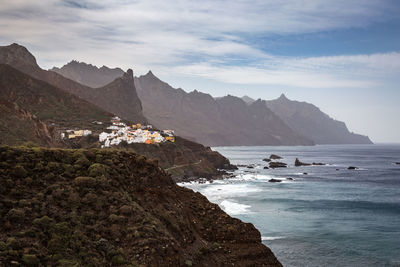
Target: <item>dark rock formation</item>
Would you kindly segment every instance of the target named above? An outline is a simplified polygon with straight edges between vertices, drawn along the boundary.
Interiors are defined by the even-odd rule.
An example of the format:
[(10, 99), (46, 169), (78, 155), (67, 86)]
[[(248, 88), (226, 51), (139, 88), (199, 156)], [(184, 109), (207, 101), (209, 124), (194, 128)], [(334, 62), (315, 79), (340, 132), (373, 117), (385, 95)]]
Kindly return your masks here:
[(361, 135), (349, 132), (349, 131), (344, 123), (331, 118), (317, 107), (308, 103), (289, 100), (283, 93), (277, 100), (266, 101), (266, 105), (286, 123), (290, 127), (297, 133), (310, 139), (317, 144), (372, 144), (371, 140), (366, 136)]
[(265, 166), (264, 165), (263, 169), (269, 169), (269, 167)]
[(293, 181), (295, 179), (290, 177), (285, 179), (288, 180)]
[(396, 162), (396, 165), (400, 165), (400, 162)]
[(355, 170), (359, 168), (354, 166), (350, 166), (346, 169), (351, 170)]
[(28, 266), (174, 266), (282, 266), (270, 250), (262, 244), (260, 234), (252, 224), (230, 217), (215, 204), (210, 203), (205, 197), (188, 189), (177, 186), (168, 175), (152, 161), (142, 156), (124, 151), (91, 149), (92, 150), (70, 150), (35, 148), (31, 149), (23, 148), (0, 147), (0, 262), (5, 266), (19, 265)]
[(325, 163), (313, 162), (312, 165), (319, 166), (327, 165)]
[(268, 158), (263, 158), (265, 159), (261, 159), (266, 162), (270, 162), (272, 160)]
[(312, 164), (306, 163), (301, 162), (298, 158), (296, 158), (295, 163), (295, 165), (296, 167), (301, 166), (309, 166)]
[(286, 168), (287, 166), (287, 164), (282, 162), (270, 162), (269, 165), (270, 168)]
[(275, 183), (279, 183), (283, 181), (279, 179), (273, 179), (275, 178), (268, 180), (268, 182)]
[(274, 154), (271, 154), (269, 158), (270, 159), (275, 159), (273, 160), (278, 159), (282, 159), (282, 157)]

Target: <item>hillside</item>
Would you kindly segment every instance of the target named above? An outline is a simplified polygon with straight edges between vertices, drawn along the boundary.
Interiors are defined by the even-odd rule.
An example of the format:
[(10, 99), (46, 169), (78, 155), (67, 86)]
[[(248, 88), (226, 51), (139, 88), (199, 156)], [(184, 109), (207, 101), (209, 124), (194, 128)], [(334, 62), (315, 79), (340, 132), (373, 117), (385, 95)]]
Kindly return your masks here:
[(372, 144), (371, 140), (366, 136), (361, 135), (350, 132), (344, 122), (338, 121), (333, 119), (323, 112), (317, 107), (309, 103), (289, 100), (283, 93), (277, 100), (266, 101), (266, 105), (288, 125), (294, 130), (300, 134), (309, 138), (317, 144)]
[(0, 64), (0, 144), (6, 144), (13, 145), (22, 143), (28, 141), (47, 146), (66, 146), (60, 139), (60, 129), (76, 128), (82, 129), (99, 130), (99, 126), (92, 123), (95, 120), (104, 122), (108, 122), (113, 114), (103, 111), (96, 106), (84, 100), (39, 80), (33, 78), (19, 71), (8, 65)]
[(133, 72), (130, 70), (121, 77), (100, 88), (92, 88), (81, 84), (52, 71), (47, 71), (40, 68), (36, 63), (35, 57), (24, 47), (17, 44), (0, 47), (0, 63), (8, 64), (33, 77), (46, 82), (63, 90), (73, 94), (90, 102), (111, 113), (119, 115), (124, 119), (134, 122), (144, 122), (148, 120), (143, 116), (141, 103), (137, 95), (133, 79)]
[(70, 150), (14, 147), (0, 147), (0, 225), (0, 260), (4, 265), (45, 266), (223, 266), (282, 266), (270, 250), (262, 244), (260, 234), (253, 225), (230, 217), (215, 204), (210, 203), (203, 195), (175, 185), (169, 176), (152, 162), (137, 154), (118, 151), (93, 149), (89, 150)]
[(267, 108), (265, 104), (255, 103), (248, 105), (241, 99), (233, 96), (228, 96), (214, 100), (211, 95), (195, 91), (187, 93), (181, 89), (175, 89), (166, 83), (160, 80), (151, 72), (136, 79), (135, 80), (138, 94), (143, 104), (143, 111), (149, 121), (162, 128), (168, 125), (175, 130), (177, 134), (196, 141), (206, 145), (214, 146), (247, 145), (312, 145), (311, 141), (297, 134), (291, 129), (277, 116)]
[(94, 88), (101, 87), (116, 79), (120, 77), (124, 74), (123, 70), (119, 68), (114, 68), (112, 69), (105, 66), (99, 68), (90, 64), (73, 60), (60, 68), (55, 67), (49, 70), (58, 73), (65, 77), (78, 82), (81, 84)]

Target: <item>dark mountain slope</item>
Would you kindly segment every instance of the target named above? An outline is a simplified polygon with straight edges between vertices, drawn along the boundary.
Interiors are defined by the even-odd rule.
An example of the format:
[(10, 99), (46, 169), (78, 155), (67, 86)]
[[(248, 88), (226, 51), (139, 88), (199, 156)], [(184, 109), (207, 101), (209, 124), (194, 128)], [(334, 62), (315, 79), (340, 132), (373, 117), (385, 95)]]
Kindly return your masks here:
[(81, 129), (87, 129), (96, 130), (99, 126), (90, 123), (95, 120), (104, 122), (108, 122), (113, 114), (104, 111), (92, 104), (71, 94), (57, 88), (42, 81), (33, 78), (19, 71), (8, 65), (0, 64), (0, 136), (1, 134), (0, 143), (5, 144), (17, 144), (27, 141), (32, 141), (38, 144), (45, 145), (61, 145), (59, 130), (61, 129), (77, 127)]
[(99, 68), (90, 64), (73, 60), (60, 68), (55, 67), (50, 70), (57, 73), (58, 73), (65, 77), (78, 82), (81, 84), (94, 88), (101, 87), (122, 76), (123, 76), (124, 72), (121, 68), (116, 68), (112, 69), (105, 66)]
[(143, 115), (141, 103), (137, 95), (132, 72), (130, 69), (123, 77), (118, 78), (113, 82), (100, 88), (93, 88), (79, 84), (78, 82), (71, 80), (55, 72), (42, 70), (36, 63), (36, 61), (32, 54), (24, 47), (17, 44), (0, 47), (0, 63), (8, 64), (35, 78), (42, 80), (57, 87), (80, 97), (90, 102), (111, 113), (119, 115), (125, 119), (134, 122), (145, 122), (146, 120)]
[(175, 185), (169, 176), (152, 162), (137, 154), (110, 150), (66, 150), (56, 149), (0, 147), (0, 231), (0, 261), (6, 266), (16, 265), (31, 266), (208, 266), (282, 266), (269, 249), (261, 243), (261, 236), (252, 224), (242, 222), (229, 216), (216, 205), (211, 203), (203, 195)]
[(217, 99), (212, 98), (210, 95), (195, 91), (187, 93), (181, 89), (174, 89), (166, 83), (160, 80), (150, 72), (147, 74), (135, 79), (137, 90), (144, 107), (143, 111), (149, 121), (162, 128), (168, 126), (175, 130), (177, 134), (197, 141), (203, 144), (212, 146), (231, 145), (311, 145), (312, 142), (297, 134), (291, 129), (277, 116), (264, 105), (257, 103), (249, 105), (239, 98), (233, 96), (229, 96)]
[(293, 101), (286, 98), (286, 96), (282, 94), (277, 100), (266, 101), (266, 105), (288, 125), (294, 130), (300, 134), (309, 138), (317, 144), (372, 144), (371, 140), (366, 136), (361, 135), (349, 132), (344, 122), (335, 120), (331, 118), (314, 105), (304, 102)]

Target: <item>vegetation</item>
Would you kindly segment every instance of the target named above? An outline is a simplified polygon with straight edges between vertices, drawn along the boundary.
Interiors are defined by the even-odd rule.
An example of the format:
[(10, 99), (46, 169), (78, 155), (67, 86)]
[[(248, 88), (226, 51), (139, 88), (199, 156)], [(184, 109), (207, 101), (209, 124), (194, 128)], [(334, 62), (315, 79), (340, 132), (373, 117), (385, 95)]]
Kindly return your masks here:
[(86, 150), (52, 149), (37, 147), (5, 147), (0, 147), (0, 259), (1, 265), (44, 266), (180, 266), (219, 265), (223, 263), (239, 265), (252, 265), (279, 266), (279, 262), (267, 248), (261, 244), (259, 232), (250, 224), (245, 224), (236, 219), (231, 218), (201, 195), (175, 185), (170, 176), (160, 169), (154, 161), (128, 151), (92, 149)]

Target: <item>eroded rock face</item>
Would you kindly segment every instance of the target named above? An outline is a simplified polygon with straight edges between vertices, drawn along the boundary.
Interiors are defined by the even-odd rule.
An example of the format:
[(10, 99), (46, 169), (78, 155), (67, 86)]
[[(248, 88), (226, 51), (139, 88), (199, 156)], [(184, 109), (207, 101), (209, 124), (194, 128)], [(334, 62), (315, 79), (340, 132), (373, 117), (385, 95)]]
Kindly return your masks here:
[(309, 166), (312, 164), (306, 163), (301, 162), (297, 157), (295, 161), (295, 165), (296, 167), (303, 166)]
[(7, 266), (14, 262), (50, 266), (62, 264), (83, 266), (90, 263), (96, 266), (116, 265), (173, 266), (184, 266), (189, 263), (195, 266), (282, 266), (271, 251), (261, 243), (260, 233), (252, 225), (230, 217), (216, 205), (211, 203), (201, 194), (175, 185), (170, 176), (160, 169), (155, 162), (142, 156), (124, 151), (114, 151), (94, 149), (86, 150), (64, 150), (60, 149), (0, 147), (0, 225), (0, 261)]

